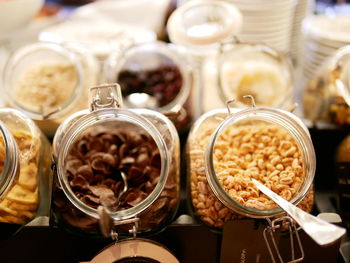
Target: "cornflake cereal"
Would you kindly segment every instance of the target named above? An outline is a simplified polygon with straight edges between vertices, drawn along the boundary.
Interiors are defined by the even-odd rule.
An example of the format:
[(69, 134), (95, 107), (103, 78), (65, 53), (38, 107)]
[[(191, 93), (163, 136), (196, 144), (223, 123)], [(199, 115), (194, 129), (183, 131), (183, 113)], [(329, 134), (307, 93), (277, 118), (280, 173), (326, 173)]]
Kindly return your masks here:
[[(259, 192), (255, 186), (251, 183), (250, 178), (255, 178), (286, 199), (290, 200), (298, 190), (304, 177), (303, 170), (304, 163), (299, 149), (293, 138), (286, 132), (275, 126), (269, 125), (248, 125), (241, 127), (228, 127), (217, 139), (214, 149), (214, 166), (218, 179), (227, 193), (235, 200), (249, 207), (260, 209), (269, 209), (277, 207), (269, 198)], [(214, 121), (206, 121), (201, 127), (189, 143), (189, 152), (192, 204), (196, 215), (205, 223), (210, 226), (221, 228), (226, 221), (243, 218), (243, 216), (227, 208), (216, 198), (207, 181), (205, 173), (204, 152), (209, 140), (219, 123)], [(297, 206), (304, 210), (310, 212), (313, 204), (313, 190), (312, 188)]]
[[(0, 222), (20, 224), (24, 224), (30, 220), (35, 216), (39, 201), (38, 186), (38, 169), (37, 165), (39, 156), (40, 143), (39, 139), (33, 137), (28, 133), (21, 131), (15, 131), (13, 134), (19, 149), (20, 157), (20, 169), (18, 177), (16, 177), (11, 187), (0, 200)], [(1, 138), (0, 143), (0, 171), (2, 171), (4, 167), (5, 157), (4, 141)]]

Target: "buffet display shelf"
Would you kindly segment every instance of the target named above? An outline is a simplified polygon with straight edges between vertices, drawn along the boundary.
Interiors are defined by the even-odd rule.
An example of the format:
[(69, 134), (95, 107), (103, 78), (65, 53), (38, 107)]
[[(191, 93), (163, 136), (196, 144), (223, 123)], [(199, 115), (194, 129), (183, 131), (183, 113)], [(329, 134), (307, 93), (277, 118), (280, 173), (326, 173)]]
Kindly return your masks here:
[[(19, 229), (14, 225), (0, 225), (0, 240), (1, 262), (89, 262), (100, 251), (114, 241), (107, 239), (89, 239), (72, 235), (56, 227), (41, 223), (36, 226), (26, 226)], [(185, 174), (183, 171), (182, 186), (183, 191), (182, 200), (175, 221), (163, 231), (149, 238), (165, 246), (183, 263), (212, 262), (224, 263), (229, 262), (227, 256), (245, 240), (241, 237), (247, 236), (248, 241), (256, 223), (254, 219), (240, 220), (231, 224), (231, 230), (224, 229), (223, 234), (215, 232), (196, 222), (189, 214), (188, 204), (185, 198), (186, 180)], [(317, 126), (310, 129), (317, 156), (317, 168), (315, 180), (316, 198), (313, 214), (327, 212), (338, 213), (342, 218), (342, 225), (349, 227), (350, 221), (347, 211), (341, 211), (339, 206), (340, 202), (337, 187), (337, 177), (335, 171), (334, 158), (336, 149), (340, 142), (350, 131), (331, 126)], [(320, 247), (300, 230), (300, 235), (305, 253), (304, 262), (349, 262), (347, 251), (349, 237), (347, 235), (340, 241), (328, 247)], [(283, 257), (288, 259), (290, 241), (287, 235), (281, 235), (279, 242), (279, 247)], [(262, 246), (261, 240), (256, 240), (246, 249), (262, 247), (263, 252), (260, 262), (271, 262), (268, 256), (266, 247)], [(242, 236), (238, 238), (230, 238), (232, 227), (242, 229)], [(245, 258), (242, 262), (256, 262), (244, 254)], [(182, 138), (183, 145), (187, 138)], [(41, 222), (49, 222), (48, 219)]]

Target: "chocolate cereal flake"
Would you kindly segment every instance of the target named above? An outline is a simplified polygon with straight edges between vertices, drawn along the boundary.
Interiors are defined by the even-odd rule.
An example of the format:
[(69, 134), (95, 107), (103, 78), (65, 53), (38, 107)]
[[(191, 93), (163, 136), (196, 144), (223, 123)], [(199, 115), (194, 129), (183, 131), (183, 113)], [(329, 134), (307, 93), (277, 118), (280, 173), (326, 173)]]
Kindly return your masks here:
[[(96, 208), (101, 205), (118, 210), (127, 209), (136, 205), (143, 201), (153, 190), (159, 179), (161, 167), (161, 160), (158, 148), (152, 137), (144, 132), (139, 133), (135, 131), (118, 128), (105, 127), (105, 128), (100, 127), (92, 129), (84, 134), (81, 138), (74, 143), (70, 150), (65, 167), (69, 182), (73, 191), (78, 198), (87, 205), (91, 207)], [(128, 185), (128, 191), (118, 200), (120, 194), (125, 186), (121, 176), (121, 172), (125, 173)]]

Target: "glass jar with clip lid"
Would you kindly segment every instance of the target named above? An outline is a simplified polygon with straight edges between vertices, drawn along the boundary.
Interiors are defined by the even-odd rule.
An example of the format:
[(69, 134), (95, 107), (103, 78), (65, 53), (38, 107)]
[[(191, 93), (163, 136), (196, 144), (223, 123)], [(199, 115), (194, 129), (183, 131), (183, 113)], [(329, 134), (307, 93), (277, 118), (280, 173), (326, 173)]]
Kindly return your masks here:
[(175, 215), (178, 205), (180, 196), (179, 171), (179, 138), (175, 128), (168, 118), (157, 112), (145, 109), (128, 109), (122, 108), (122, 95), (118, 84), (104, 84), (91, 89), (91, 105), (90, 110), (84, 110), (72, 115), (61, 124), (54, 138), (53, 147), (56, 175), (56, 185), (53, 198), (53, 210), (54, 218), (57, 224), (76, 233), (87, 234), (101, 236), (100, 227), (105, 237), (122, 235), (127, 236), (131, 234), (153, 233), (161, 230), (171, 222)]
[(116, 52), (111, 54), (106, 61), (105, 65), (104, 76), (108, 82), (117, 82), (121, 85), (124, 103), (128, 108), (147, 108), (158, 111), (169, 117), (172, 121), (179, 132), (183, 132), (188, 130), (193, 119), (195, 103), (193, 103), (194, 96), (193, 91), (193, 78), (192, 69), (182, 51), (175, 45), (159, 41), (154, 41), (132, 45), (120, 52)]
[(49, 142), (32, 120), (19, 111), (14, 109), (2, 108), (0, 111), (0, 209), (0, 223), (8, 223), (20, 225), (24, 225), (35, 220), (37, 224), (42, 224), (47, 225), (50, 212), (50, 204), (52, 180), (52, 173), (50, 168), (51, 162), (51, 147)]
[[(312, 185), (316, 164), (315, 153), (309, 132), (300, 119), (293, 114), (284, 110), (270, 107), (257, 107), (252, 96), (248, 96), (244, 98), (251, 98), (253, 106), (245, 109), (229, 109), (217, 109), (206, 113), (195, 123), (190, 132), (187, 144), (187, 157), (189, 177), (190, 204), (195, 217), (208, 226), (220, 232), (227, 222), (245, 218), (270, 218), (279, 217), (285, 212), (269, 198), (257, 189), (252, 180), (256, 179), (279, 195), (293, 204), (297, 205), (308, 212), (312, 209), (314, 196)], [(269, 220), (271, 228), (277, 222)]]
[[(214, 58), (218, 55), (221, 43), (230, 39), (235, 36), (241, 31), (243, 19), (241, 13), (235, 5), (227, 1), (197, 0), (199, 1), (188, 1), (176, 9), (170, 16), (167, 23), (167, 28), (170, 40), (179, 47), (182, 47), (189, 57), (194, 70), (195, 91), (194, 92), (198, 112), (195, 117), (198, 117), (206, 106), (203, 102), (203, 96), (206, 96), (208, 82), (207, 79), (211, 72), (203, 72), (208, 60)], [(212, 95), (208, 91), (208, 98)], [(211, 97), (211, 103), (213, 103), (213, 97)]]
[[(264, 106), (280, 108), (287, 108), (294, 104), (294, 96), (293, 81), (292, 66), (291, 62), (287, 56), (270, 47), (263, 44), (253, 43), (242, 43), (237, 38), (231, 43), (221, 43), (220, 53), (216, 62), (217, 68), (217, 76), (218, 90), (221, 100), (220, 106), (224, 106), (226, 101), (234, 97), (236, 100), (235, 106), (242, 108), (245, 107), (243, 96), (248, 93), (253, 96), (257, 106)], [(207, 99), (210, 100), (210, 92)]]
[(338, 125), (344, 125), (346, 126), (350, 124), (350, 62), (350, 46), (346, 46), (339, 49), (336, 53), (323, 63), (314, 76), (309, 80), (305, 86), (303, 96), (303, 110), (305, 118), (315, 122), (318, 121), (324, 121)]
[(52, 137), (60, 123), (71, 114), (85, 108), (88, 94), (88, 88), (96, 84), (98, 76), (98, 64), (93, 55), (80, 45), (72, 43), (58, 44), (46, 42), (36, 42), (21, 47), (13, 52), (10, 56), (5, 66), (3, 76), (3, 84), (4, 104), (10, 107), (18, 109), (34, 120), (39, 127), (47, 136)]

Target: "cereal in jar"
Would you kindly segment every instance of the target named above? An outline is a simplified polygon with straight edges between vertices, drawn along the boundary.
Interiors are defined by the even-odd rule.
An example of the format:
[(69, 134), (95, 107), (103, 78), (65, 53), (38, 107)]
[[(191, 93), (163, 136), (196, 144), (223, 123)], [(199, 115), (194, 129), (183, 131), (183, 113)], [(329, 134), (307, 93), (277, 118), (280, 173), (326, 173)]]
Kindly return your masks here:
[(306, 128), (297, 117), (285, 111), (266, 107), (257, 107), (249, 109), (238, 111), (229, 116), (225, 109), (212, 110), (202, 116), (193, 127), (188, 139), (187, 151), (189, 172), (191, 202), (194, 214), (203, 222), (211, 227), (222, 228), (226, 221), (247, 217), (257, 218), (281, 215), (282, 210), (272, 201), (258, 190), (250, 179), (255, 178), (276, 193), (292, 203), (297, 204), (307, 211), (311, 211), (313, 203), (313, 191), (311, 186), (315, 170), (315, 155), (310, 137)]
[(49, 217), (50, 197), (52, 178), (50, 166), (51, 158), (50, 159), (51, 149), (50, 144), (33, 122), (33, 121), (15, 109), (0, 109), (0, 168), (1, 172), (0, 179), (0, 222), (24, 225), (39, 216)]
[(62, 45), (51, 43), (38, 42), (21, 47), (12, 54), (5, 66), (4, 83), (3, 87), (4, 101), (7, 106), (18, 109), (34, 120), (37, 124), (47, 136), (53, 136), (58, 126), (66, 117), (75, 112), (87, 108), (87, 103), (88, 87), (96, 84), (98, 76), (98, 65), (96, 59), (83, 48), (78, 45), (70, 44)]
[(106, 62), (104, 75), (108, 82), (118, 82), (121, 87), (125, 105), (132, 108), (149, 108), (160, 112), (168, 116), (173, 122), (179, 132), (182, 132), (188, 129), (192, 121), (194, 112), (193, 93), (193, 81), (192, 70), (186, 58), (179, 47), (158, 41), (155, 41), (131, 46), (124, 50), (110, 55)]
[(350, 58), (350, 48), (347, 46), (340, 49), (323, 63), (312, 77), (308, 79), (304, 88), (303, 99), (303, 112), (306, 119), (313, 121), (324, 121), (342, 126), (346, 126), (350, 124), (350, 99), (348, 90), (349, 88)]
[(115, 231), (120, 234), (128, 235), (130, 229), (137, 225), (136, 232), (141, 233), (158, 231), (167, 225), (174, 217), (179, 203), (179, 140), (175, 127), (164, 115), (154, 111), (143, 109), (124, 109), (116, 106), (121, 106), (121, 98), (119, 86), (106, 84), (93, 89), (91, 112), (86, 110), (71, 116), (59, 127), (54, 139), (54, 156), (57, 174), (53, 200), (53, 209), (55, 222), (62, 227), (87, 234), (99, 235), (100, 227), (99, 222), (107, 215), (107, 220), (116, 223)]

